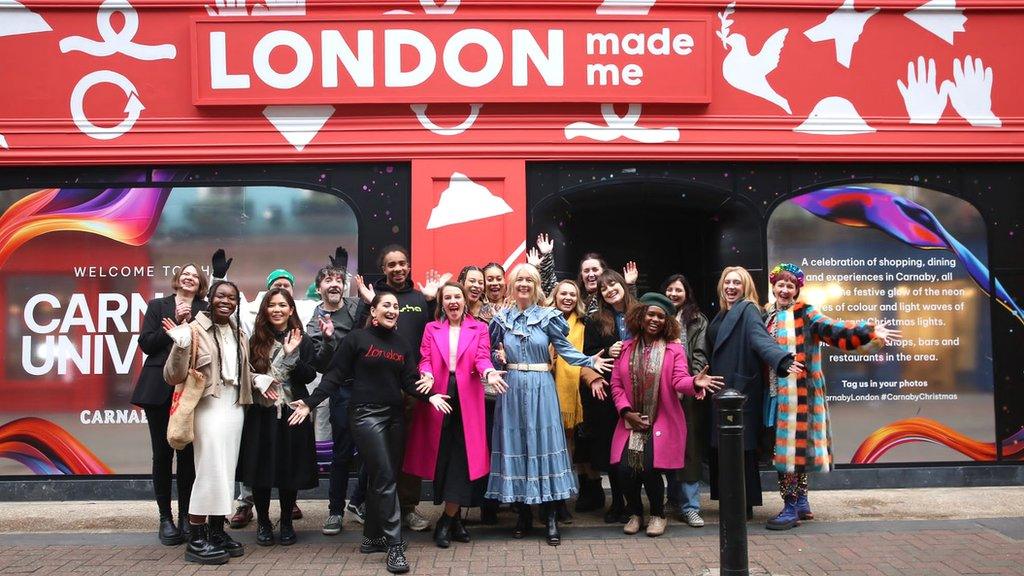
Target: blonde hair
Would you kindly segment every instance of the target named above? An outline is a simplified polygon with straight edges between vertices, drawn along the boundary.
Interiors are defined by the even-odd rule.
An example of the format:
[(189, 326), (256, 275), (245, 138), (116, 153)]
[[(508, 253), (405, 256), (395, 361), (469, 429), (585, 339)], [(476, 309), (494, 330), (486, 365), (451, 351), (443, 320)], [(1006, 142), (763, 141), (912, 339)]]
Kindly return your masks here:
[(533, 265), (526, 263), (520, 263), (513, 267), (508, 276), (506, 284), (507, 290), (506, 303), (509, 305), (517, 305), (514, 288), (515, 280), (523, 273), (533, 280), (534, 285), (531, 297), (531, 303), (539, 306), (547, 306), (547, 299), (543, 291), (541, 278), (538, 269)]
[(727, 311), (729, 307), (724, 296), (724, 283), (727, 275), (734, 272), (740, 277), (743, 290), (743, 299), (752, 302), (759, 310), (761, 309), (755, 283), (749, 272), (745, 268), (738, 266), (731, 267), (727, 267), (723, 270), (718, 283), (718, 293), (720, 308)]
[(584, 304), (584, 300), (582, 295), (582, 291), (576, 281), (571, 279), (564, 279), (555, 284), (548, 298), (552, 306), (558, 308), (556, 300), (556, 297), (562, 285), (567, 284), (572, 286), (576, 291), (576, 302), (575, 306), (571, 312), (575, 313), (577, 317), (582, 318), (586, 316), (586, 309)]

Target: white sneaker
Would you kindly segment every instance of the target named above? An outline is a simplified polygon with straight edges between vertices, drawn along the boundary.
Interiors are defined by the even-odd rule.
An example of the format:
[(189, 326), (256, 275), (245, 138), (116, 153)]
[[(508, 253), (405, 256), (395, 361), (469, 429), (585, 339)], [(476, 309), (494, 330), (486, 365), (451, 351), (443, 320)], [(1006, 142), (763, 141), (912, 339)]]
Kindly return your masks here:
[(692, 527), (702, 527), (706, 524), (697, 510), (688, 509), (682, 512), (682, 518), (685, 523)]
[(415, 508), (403, 516), (403, 522), (404, 526), (413, 531), (420, 532), (430, 530), (430, 523), (418, 513), (418, 512)]

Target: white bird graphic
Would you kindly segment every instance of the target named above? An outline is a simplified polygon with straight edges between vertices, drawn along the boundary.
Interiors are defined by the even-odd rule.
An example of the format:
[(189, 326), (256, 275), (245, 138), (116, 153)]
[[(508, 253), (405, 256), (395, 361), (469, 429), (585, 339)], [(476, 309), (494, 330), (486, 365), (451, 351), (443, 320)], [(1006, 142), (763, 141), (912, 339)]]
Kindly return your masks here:
[(878, 7), (862, 12), (857, 12), (854, 8), (854, 0), (845, 0), (842, 5), (826, 17), (824, 21), (804, 32), (805, 36), (813, 42), (834, 40), (837, 62), (849, 69), (852, 56), (853, 47), (858, 41), (862, 33), (867, 20), (879, 11)]
[(722, 64), (722, 76), (732, 87), (770, 101), (792, 115), (788, 100), (776, 92), (769, 83), (767, 77), (779, 64), (782, 47), (789, 30), (785, 28), (777, 31), (767, 39), (758, 54), (751, 56), (745, 36), (729, 32), (729, 28), (734, 22), (728, 18), (734, 12), (735, 2), (731, 2), (723, 12), (717, 13), (721, 23), (720, 30), (715, 33), (722, 41), (725, 48), (729, 50)]

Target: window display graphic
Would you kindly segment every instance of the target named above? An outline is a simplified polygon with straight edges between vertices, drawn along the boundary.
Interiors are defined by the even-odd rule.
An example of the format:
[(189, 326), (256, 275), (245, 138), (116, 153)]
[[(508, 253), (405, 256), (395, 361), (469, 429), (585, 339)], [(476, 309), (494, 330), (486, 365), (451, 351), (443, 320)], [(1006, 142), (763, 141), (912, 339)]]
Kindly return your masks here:
[[(884, 184), (859, 184), (826, 188), (797, 196), (783, 203), (770, 217), (769, 232), (769, 262), (796, 262), (807, 273), (807, 283), (800, 298), (837, 320), (868, 321), (901, 329), (903, 338), (872, 354), (844, 354), (830, 351), (826, 356), (830, 408), (837, 463), (857, 464), (996, 459), (991, 352), (990, 295), (1009, 313), (1024, 324), (1021, 308), (987, 269), (986, 227), (976, 209), (961, 199), (925, 188)], [(1003, 442), (1004, 457), (1024, 460), (1024, 429)]]
[[(279, 186), (198, 186), (173, 170), (153, 174), (168, 184), (142, 184), (143, 177), (125, 170), (120, 188), (56, 188), (0, 191), (0, 301), (6, 311), (4, 336), (0, 340), (3, 358), (0, 392), (6, 399), (0, 406), (0, 475), (83, 475), (148, 473), (151, 460), (145, 411), (129, 402), (144, 358), (138, 339), (148, 300), (171, 293), (171, 279), (180, 265), (193, 261), (208, 274), (212, 252), (222, 247), (234, 260), (228, 275), (242, 289), (243, 313), (257, 304), (269, 271), (286, 267), (296, 278), (296, 297), (303, 298), (317, 271), (340, 244), (350, 250), (350, 270), (357, 270), (357, 219), (351, 207), (339, 197), (323, 192)], [(393, 188), (390, 173), (383, 167), (362, 185), (362, 193), (377, 195)]]

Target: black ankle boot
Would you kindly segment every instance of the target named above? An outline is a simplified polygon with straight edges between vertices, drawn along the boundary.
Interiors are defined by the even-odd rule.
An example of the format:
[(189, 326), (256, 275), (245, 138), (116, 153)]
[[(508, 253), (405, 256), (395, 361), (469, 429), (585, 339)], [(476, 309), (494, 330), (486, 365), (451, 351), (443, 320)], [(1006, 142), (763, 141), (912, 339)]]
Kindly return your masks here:
[(213, 544), (220, 547), (229, 554), (230, 557), (241, 557), (244, 553), (244, 546), (240, 543), (232, 539), (224, 530), (225, 519), (224, 516), (209, 516), (208, 521), (209, 532), (208, 535), (208, 540)]
[(470, 535), (463, 523), (461, 516), (457, 514), (452, 520), (451, 531), (451, 539), (458, 542), (465, 543), (470, 542)]
[(589, 512), (603, 509), (605, 497), (600, 478), (596, 479), (591, 479), (581, 475), (580, 480), (581, 491), (576, 503), (575, 509), (577, 513)]
[(280, 526), (279, 543), (283, 546), (289, 546), (295, 544), (297, 540), (297, 536), (293, 527), (291, 513), (289, 512), (281, 515)]
[(518, 516), (516, 524), (513, 531), (513, 538), (520, 539), (527, 535), (530, 531), (532, 527), (532, 511), (530, 505), (522, 503), (518, 503), (517, 508)]
[(442, 513), (441, 517), (436, 524), (433, 536), (435, 544), (440, 548), (448, 548), (451, 543), (451, 534), (452, 518), (446, 514)]
[(229, 560), (230, 556), (223, 548), (212, 543), (207, 538), (207, 528), (205, 524), (190, 526), (190, 538), (185, 550), (185, 560), (189, 562), (204, 564), (226, 564)]
[(272, 523), (268, 520), (257, 520), (256, 539), (256, 543), (261, 546), (272, 546), (275, 542), (275, 538)]
[(494, 525), (498, 523), (498, 508), (497, 503), (490, 501), (484, 501), (480, 507), (480, 523), (484, 525)]
[(178, 505), (178, 525), (182, 538), (182, 542), (188, 542), (190, 538), (190, 527), (188, 511), (189, 506), (189, 502), (179, 500)]
[(572, 524), (574, 519), (569, 511), (565, 500), (561, 500), (563, 501), (558, 501), (556, 508), (558, 519), (558, 521), (567, 524)]
[(386, 564), (386, 568), (389, 572), (397, 574), (409, 572), (410, 568), (404, 553), (405, 549), (405, 542), (402, 543), (389, 545), (387, 551)]
[(165, 515), (161, 514), (160, 519), (158, 537), (161, 544), (168, 546), (175, 546), (181, 544), (184, 540), (180, 530), (175, 524), (173, 518), (170, 514)]
[(550, 502), (545, 505), (546, 539), (547, 543), (551, 546), (557, 546), (561, 544), (560, 532), (558, 526), (558, 502)]

